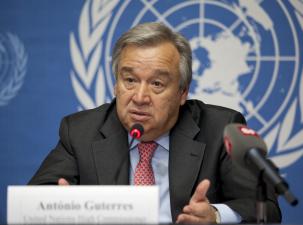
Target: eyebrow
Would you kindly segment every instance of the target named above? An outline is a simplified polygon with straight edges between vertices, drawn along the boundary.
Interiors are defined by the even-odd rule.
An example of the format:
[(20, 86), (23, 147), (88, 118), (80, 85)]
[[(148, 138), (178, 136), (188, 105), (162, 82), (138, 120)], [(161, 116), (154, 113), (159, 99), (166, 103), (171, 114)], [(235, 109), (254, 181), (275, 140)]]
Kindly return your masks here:
[[(156, 69), (155, 71), (154, 69), (154, 74), (157, 76), (168, 76), (170, 75), (169, 71), (161, 69)], [(126, 66), (122, 67), (120, 72), (124, 72), (133, 73), (135, 69), (133, 67), (129, 67)]]
[(129, 72), (131, 73), (135, 70), (131, 67), (122, 67), (120, 72)]

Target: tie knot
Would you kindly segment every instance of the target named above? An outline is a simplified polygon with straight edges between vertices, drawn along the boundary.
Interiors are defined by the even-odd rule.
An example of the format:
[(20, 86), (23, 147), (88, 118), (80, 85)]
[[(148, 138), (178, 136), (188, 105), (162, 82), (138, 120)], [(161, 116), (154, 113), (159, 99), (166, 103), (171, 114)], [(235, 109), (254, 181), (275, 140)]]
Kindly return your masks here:
[(156, 149), (158, 145), (156, 142), (152, 141), (148, 142), (142, 142), (138, 144), (138, 148), (140, 157), (140, 161), (141, 160), (145, 161), (150, 162), (152, 157), (153, 157), (154, 152)]

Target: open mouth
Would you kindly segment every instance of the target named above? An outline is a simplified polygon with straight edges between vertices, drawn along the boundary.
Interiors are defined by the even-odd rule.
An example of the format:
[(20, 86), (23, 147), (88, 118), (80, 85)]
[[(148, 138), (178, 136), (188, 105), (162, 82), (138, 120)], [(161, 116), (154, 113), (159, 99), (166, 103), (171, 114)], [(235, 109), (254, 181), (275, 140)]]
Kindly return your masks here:
[(132, 110), (128, 113), (130, 113), (130, 117), (135, 121), (142, 122), (147, 120), (150, 119), (151, 115), (149, 113), (135, 110)]

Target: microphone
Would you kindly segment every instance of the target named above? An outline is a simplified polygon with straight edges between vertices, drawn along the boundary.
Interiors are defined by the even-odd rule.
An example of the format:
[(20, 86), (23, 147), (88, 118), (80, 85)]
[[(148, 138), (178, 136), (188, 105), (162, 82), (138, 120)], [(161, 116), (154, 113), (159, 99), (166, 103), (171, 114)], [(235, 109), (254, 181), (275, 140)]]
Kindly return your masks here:
[(132, 138), (129, 145), (131, 147), (133, 143), (134, 139), (140, 139), (140, 138), (144, 133), (144, 127), (140, 124), (137, 123), (133, 125), (130, 130), (130, 134)]
[(268, 181), (274, 186), (277, 193), (283, 195), (288, 202), (292, 205), (296, 205), (298, 201), (294, 195), (289, 191), (287, 182), (278, 174), (277, 169), (273, 162), (266, 158), (267, 152), (267, 147), (263, 139), (259, 136), (257, 132), (253, 130), (242, 124), (238, 124), (229, 124), (225, 127), (224, 132), (224, 143), (227, 151), (230, 156), (235, 163), (243, 167), (247, 167), (253, 172), (258, 174), (256, 175), (263, 175), (263, 179)]
[[(132, 138), (129, 145), (129, 149), (132, 146), (134, 139), (138, 139), (143, 135), (144, 131), (144, 127), (140, 124), (134, 124), (130, 129), (130, 131), (129, 132)], [(118, 184), (118, 179), (121, 172), (121, 170), (123, 166), (127, 161), (128, 163), (129, 152), (129, 150), (123, 157), (121, 161), (121, 164), (114, 177), (114, 183), (117, 184)]]

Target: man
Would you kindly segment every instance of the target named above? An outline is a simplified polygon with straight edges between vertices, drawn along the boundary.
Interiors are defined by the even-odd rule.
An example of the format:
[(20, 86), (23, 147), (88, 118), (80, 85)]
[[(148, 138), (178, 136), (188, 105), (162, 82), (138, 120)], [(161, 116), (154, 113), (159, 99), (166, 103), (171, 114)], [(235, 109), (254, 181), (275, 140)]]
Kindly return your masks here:
[[(65, 117), (61, 123), (60, 134), (60, 141), (56, 147), (48, 156), (29, 184), (98, 184), (102, 185), (119, 184), (141, 184), (139, 171), (141, 164), (141, 146), (154, 145), (149, 174), (150, 182), (160, 186), (160, 222), (194, 223), (211, 222), (233, 223), (238, 222), (255, 222), (255, 195), (256, 179), (247, 172), (238, 168), (233, 165), (224, 148), (222, 138), (223, 130), (227, 123), (238, 122), (245, 123), (243, 116), (238, 112), (218, 106), (207, 105), (197, 100), (186, 100), (191, 80), (191, 49), (185, 38), (159, 23), (149, 23), (136, 26), (124, 34), (117, 42), (113, 52), (113, 69), (116, 79), (114, 91), (116, 97), (111, 104), (105, 104), (95, 109), (81, 112)], [(273, 191), (269, 187), (267, 203), (268, 221), (273, 222), (280, 222), (281, 218), (280, 211)], [(130, 137), (127, 133), (135, 123), (141, 124), (144, 128), (144, 134), (140, 139), (140, 143), (136, 142), (129, 147)]]

